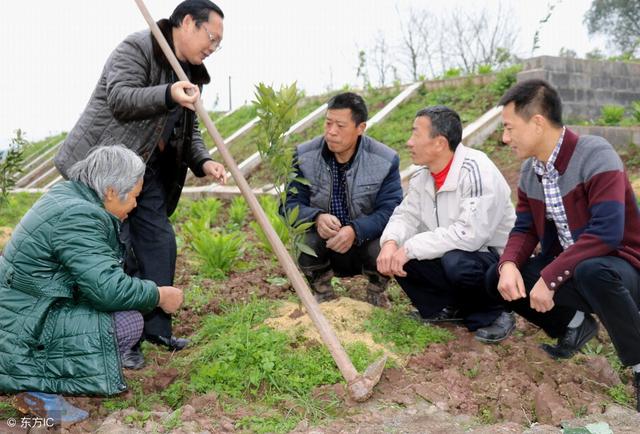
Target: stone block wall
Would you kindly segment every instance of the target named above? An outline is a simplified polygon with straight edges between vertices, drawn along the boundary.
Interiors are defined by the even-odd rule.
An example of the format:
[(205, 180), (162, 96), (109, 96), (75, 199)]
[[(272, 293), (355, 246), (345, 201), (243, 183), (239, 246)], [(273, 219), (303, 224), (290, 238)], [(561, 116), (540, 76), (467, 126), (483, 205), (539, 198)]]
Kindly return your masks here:
[(614, 104), (629, 107), (633, 101), (640, 101), (640, 64), (617, 62), (576, 59), (548, 56), (541, 56), (526, 60), (522, 71), (517, 76), (518, 81), (534, 78), (544, 79), (552, 84), (558, 91), (563, 102), (563, 117), (565, 121), (598, 119), (601, 115), (601, 108), (605, 105), (610, 105)]

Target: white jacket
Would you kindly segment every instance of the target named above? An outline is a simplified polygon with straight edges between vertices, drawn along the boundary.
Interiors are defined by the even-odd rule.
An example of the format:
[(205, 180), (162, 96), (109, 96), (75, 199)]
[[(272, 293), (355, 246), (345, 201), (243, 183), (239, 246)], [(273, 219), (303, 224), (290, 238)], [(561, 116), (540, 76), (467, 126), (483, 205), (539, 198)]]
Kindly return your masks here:
[(439, 258), (451, 250), (476, 251), (487, 251), (491, 246), (501, 254), (515, 221), (515, 211), (510, 197), (511, 191), (506, 181), (494, 163), (482, 152), (459, 144), (454, 154), (453, 161), (445, 181), (437, 193), (431, 172), (427, 169), (421, 169), (411, 178), (408, 193), (400, 205), (394, 211), (380, 239), (381, 245), (390, 240), (395, 240), (398, 245), (406, 248), (408, 258), (422, 260)]

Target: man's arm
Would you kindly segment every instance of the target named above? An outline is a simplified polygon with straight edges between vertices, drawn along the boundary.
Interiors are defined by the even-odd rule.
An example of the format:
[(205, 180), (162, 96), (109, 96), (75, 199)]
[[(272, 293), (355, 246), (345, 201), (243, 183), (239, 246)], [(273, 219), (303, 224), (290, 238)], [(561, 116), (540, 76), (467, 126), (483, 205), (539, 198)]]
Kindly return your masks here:
[(399, 169), (399, 156), (395, 155), (390, 168), (381, 185), (380, 189), (376, 195), (374, 211), (370, 214), (359, 217), (351, 222), (355, 232), (357, 245), (360, 245), (366, 242), (380, 237), (394, 210), (402, 202), (402, 190)]
[[(310, 201), (311, 191), (310, 186), (294, 179), (289, 185), (286, 194), (285, 206), (288, 212), (292, 211), (297, 206), (299, 209), (297, 223), (309, 222), (314, 221), (319, 214), (327, 211), (314, 207), (310, 206)], [(298, 164), (298, 153), (296, 149), (293, 159), (293, 167), (296, 174), (296, 178), (304, 179), (304, 176)], [(279, 210), (283, 215), (283, 209)]]
[(149, 74), (154, 61), (152, 52), (147, 53), (133, 37), (129, 37), (119, 45), (109, 58), (105, 66), (106, 74), (106, 82), (107, 102), (114, 116), (119, 120), (123, 121), (147, 118), (151, 116), (166, 112), (168, 109), (166, 99), (167, 83), (149, 86)]

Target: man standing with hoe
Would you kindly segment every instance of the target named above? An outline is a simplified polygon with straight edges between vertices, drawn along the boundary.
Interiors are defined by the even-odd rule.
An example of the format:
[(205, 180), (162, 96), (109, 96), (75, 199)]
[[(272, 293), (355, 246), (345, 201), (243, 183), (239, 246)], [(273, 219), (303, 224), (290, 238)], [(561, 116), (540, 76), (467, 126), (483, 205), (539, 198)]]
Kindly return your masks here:
[[(56, 167), (66, 177), (70, 167), (96, 146), (123, 143), (142, 157), (146, 163), (143, 189), (136, 209), (123, 227), (122, 237), (128, 247), (127, 272), (138, 277), (154, 281), (157, 285), (173, 285), (176, 261), (176, 245), (174, 232), (168, 218), (176, 207), (188, 168), (197, 176), (208, 176), (225, 183), (225, 171), (222, 165), (212, 160), (200, 135), (193, 105), (199, 100), (201, 87), (211, 81), (203, 63), (204, 59), (219, 49), (223, 34), (223, 11), (209, 0), (185, 0), (177, 6), (169, 19), (161, 20), (157, 23), (190, 80), (179, 80), (150, 31), (146, 30), (135, 33), (126, 38), (109, 57), (87, 106), (55, 158)], [(172, 336), (171, 315), (157, 309), (145, 317), (144, 337), (151, 342), (162, 345), (171, 350), (180, 350), (188, 344), (188, 340)], [(138, 348), (123, 356), (123, 366), (135, 369), (142, 367), (144, 361)]]

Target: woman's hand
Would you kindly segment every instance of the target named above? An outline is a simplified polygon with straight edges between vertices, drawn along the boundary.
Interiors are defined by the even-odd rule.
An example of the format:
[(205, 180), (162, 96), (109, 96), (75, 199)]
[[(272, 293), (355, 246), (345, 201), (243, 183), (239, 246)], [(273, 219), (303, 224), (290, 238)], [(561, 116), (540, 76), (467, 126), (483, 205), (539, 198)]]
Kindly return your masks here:
[(162, 310), (169, 314), (174, 313), (180, 307), (183, 302), (184, 296), (182, 290), (178, 288), (170, 286), (159, 286), (158, 289), (160, 297), (158, 305)]

